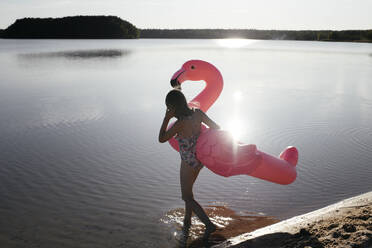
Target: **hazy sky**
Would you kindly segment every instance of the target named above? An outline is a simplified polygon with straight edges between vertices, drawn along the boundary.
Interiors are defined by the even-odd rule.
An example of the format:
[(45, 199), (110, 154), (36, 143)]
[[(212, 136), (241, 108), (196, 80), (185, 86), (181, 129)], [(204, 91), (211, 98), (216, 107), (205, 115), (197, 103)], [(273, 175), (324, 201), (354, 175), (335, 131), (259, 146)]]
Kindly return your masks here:
[(0, 0), (0, 28), (5, 28), (14, 22), (17, 18), (30, 17), (58, 17), (76, 15), (116, 15), (134, 24), (139, 28), (244, 28), (269, 29), (372, 29), (372, 0), (220, 0), (111, 0)]

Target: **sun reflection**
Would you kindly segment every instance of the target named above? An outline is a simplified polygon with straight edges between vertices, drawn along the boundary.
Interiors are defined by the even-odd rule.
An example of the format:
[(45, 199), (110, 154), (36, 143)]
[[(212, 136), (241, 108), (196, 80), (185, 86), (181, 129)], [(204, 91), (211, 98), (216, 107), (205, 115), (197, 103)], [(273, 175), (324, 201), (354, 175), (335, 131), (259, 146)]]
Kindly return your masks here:
[(234, 140), (238, 140), (242, 138), (242, 137), (245, 133), (245, 131), (246, 127), (242, 125), (242, 123), (238, 120), (233, 120), (227, 124), (226, 130), (231, 133), (234, 139)]
[(234, 38), (229, 38), (227, 39), (221, 39), (217, 40), (217, 44), (223, 47), (230, 48), (239, 48), (244, 47), (255, 42), (257, 42), (256, 41), (248, 39)]
[(236, 91), (235, 93), (234, 91), (233, 97), (235, 101), (240, 101), (242, 98), (242, 92), (240, 91)]

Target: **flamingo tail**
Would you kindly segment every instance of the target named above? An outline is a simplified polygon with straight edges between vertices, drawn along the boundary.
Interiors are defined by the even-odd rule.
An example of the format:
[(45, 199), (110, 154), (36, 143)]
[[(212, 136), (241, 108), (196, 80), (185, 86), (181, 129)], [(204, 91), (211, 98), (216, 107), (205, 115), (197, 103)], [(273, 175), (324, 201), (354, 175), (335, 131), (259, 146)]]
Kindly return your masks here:
[(280, 158), (286, 161), (291, 164), (291, 165), (296, 166), (296, 165), (298, 161), (298, 151), (295, 147), (291, 146), (288, 146), (279, 156)]

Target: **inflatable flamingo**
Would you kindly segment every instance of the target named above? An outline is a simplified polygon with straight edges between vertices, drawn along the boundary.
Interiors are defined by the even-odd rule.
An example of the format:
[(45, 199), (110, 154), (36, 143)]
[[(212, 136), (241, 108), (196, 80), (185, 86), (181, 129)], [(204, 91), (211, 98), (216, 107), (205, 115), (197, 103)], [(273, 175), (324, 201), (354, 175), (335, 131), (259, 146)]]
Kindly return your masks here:
[[(285, 185), (293, 182), (296, 178), (296, 166), (298, 159), (298, 150), (294, 147), (288, 147), (280, 154), (278, 158), (270, 155), (258, 150), (255, 145), (250, 144), (248, 145), (235, 141), (228, 131), (212, 129), (207, 128), (203, 125), (196, 147), (196, 154), (198, 159), (210, 170), (219, 175), (226, 177), (245, 174), (272, 182)], [(200, 108), (205, 113), (217, 99), (222, 91), (223, 85), (223, 79), (221, 74), (217, 68), (210, 63), (200, 60), (191, 60), (183, 64), (183, 67), (172, 75), (171, 83), (172, 87), (180, 87), (183, 82), (187, 80), (196, 81), (204, 80), (206, 85), (202, 92), (197, 95), (189, 104), (189, 106)], [(169, 141), (173, 148), (179, 151), (178, 141), (173, 137)]]

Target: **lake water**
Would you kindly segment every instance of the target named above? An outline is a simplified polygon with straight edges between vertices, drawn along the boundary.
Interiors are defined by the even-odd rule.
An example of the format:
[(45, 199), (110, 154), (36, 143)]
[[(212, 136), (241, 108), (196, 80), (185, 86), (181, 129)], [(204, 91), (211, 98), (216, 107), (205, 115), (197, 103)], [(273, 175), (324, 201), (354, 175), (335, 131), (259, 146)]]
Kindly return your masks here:
[[(0, 39), (0, 200), (0, 247), (173, 247), (172, 233), (175, 229), (176, 216), (170, 214), (185, 206), (180, 196), (179, 179), (180, 156), (167, 144), (158, 144), (157, 136), (165, 110), (164, 98), (170, 87), (169, 79), (188, 59), (201, 59), (211, 62), (222, 72), (225, 84), (222, 94), (207, 114), (225, 129), (233, 130), (243, 143), (255, 143), (260, 150), (276, 155), (289, 145), (294, 145), (299, 149), (298, 178), (293, 184), (286, 186), (278, 185), (248, 176), (221, 177), (204, 168), (194, 186), (194, 196), (202, 205), (223, 206), (243, 215), (247, 213), (283, 219), (307, 212), (372, 189), (372, 44), (288, 41), (233, 40), (6, 40)], [(204, 88), (203, 82), (185, 82), (182, 89), (189, 100)]]

